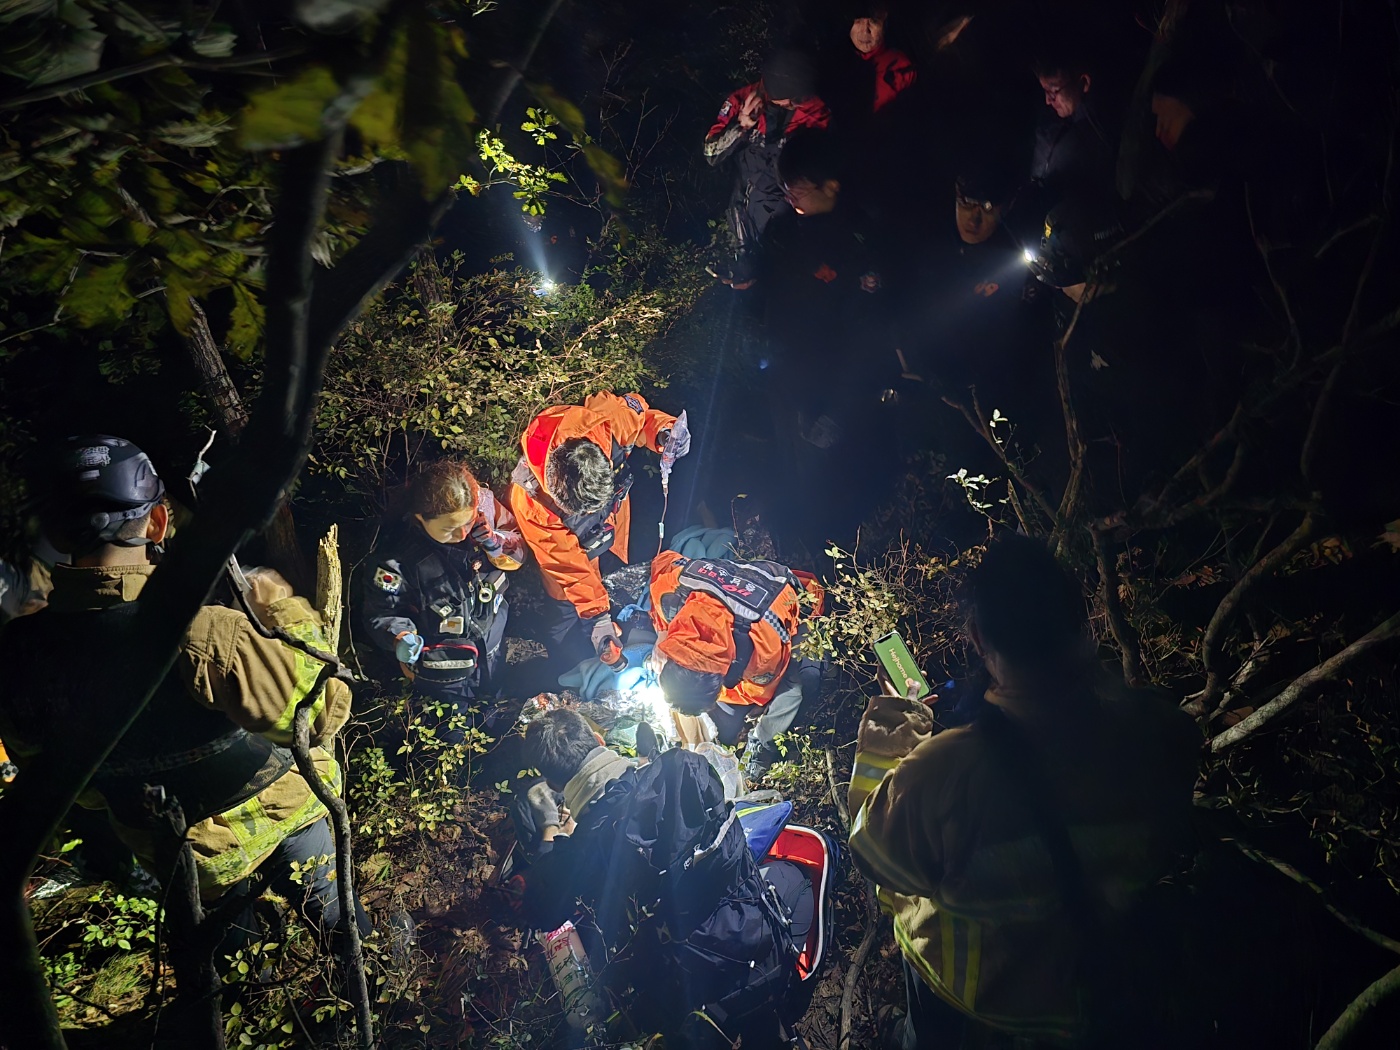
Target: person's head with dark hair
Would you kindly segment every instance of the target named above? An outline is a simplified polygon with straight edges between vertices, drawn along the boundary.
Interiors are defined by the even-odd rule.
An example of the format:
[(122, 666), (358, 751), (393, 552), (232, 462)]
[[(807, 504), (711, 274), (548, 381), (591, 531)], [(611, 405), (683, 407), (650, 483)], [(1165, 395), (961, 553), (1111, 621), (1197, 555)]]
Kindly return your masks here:
[(816, 77), (813, 65), (807, 55), (795, 50), (786, 49), (773, 53), (765, 62), (762, 69), (762, 83), (765, 96), (773, 105), (790, 109), (814, 96), (816, 88)]
[(834, 140), (828, 131), (816, 129), (800, 129), (789, 136), (783, 147), (778, 163), (779, 177), (789, 202), (799, 215), (827, 214), (836, 207), (840, 192), (840, 164)]
[(1090, 91), (1093, 79), (1089, 63), (1077, 47), (1071, 44), (1061, 43), (1044, 49), (1033, 62), (1033, 71), (1044, 93), (1045, 102), (1061, 119), (1069, 119), (1081, 107)]
[(1083, 661), (1087, 622), (1085, 603), (1079, 588), (1042, 542), (1019, 535), (1003, 534), (991, 542), (980, 564), (967, 577), (966, 593), (971, 639), (993, 677), (1000, 684), (1039, 680), (1073, 672)]
[(985, 157), (965, 160), (959, 167), (955, 183), (955, 219), (960, 239), (966, 244), (980, 244), (992, 237), (1000, 225), (1003, 216), (1015, 194), (1017, 183), (1010, 166)]
[(415, 477), (408, 490), (408, 511), (419, 523), (427, 535), (437, 542), (447, 544), (460, 542), (468, 536), (476, 519), (479, 484), (466, 465), (454, 459), (443, 459), (430, 464)]
[(524, 758), (527, 765), (538, 770), (552, 788), (561, 792), (595, 749), (603, 745), (587, 721), (577, 712), (566, 709), (550, 710), (527, 726), (524, 739)]
[(585, 437), (567, 439), (550, 452), (546, 461), (545, 487), (550, 497), (568, 514), (593, 513), (606, 507), (614, 497), (616, 487), (613, 469), (607, 454), (594, 442)]
[(690, 669), (669, 658), (662, 666), (658, 679), (663, 695), (670, 706), (682, 714), (689, 715), (699, 715), (712, 709), (717, 701), (723, 685), (723, 674)]
[(885, 46), (885, 27), (889, 17), (889, 4), (880, 0), (864, 0), (864, 2), (854, 2), (847, 5), (847, 13), (851, 23), (850, 38), (854, 47), (863, 55), (872, 54)]

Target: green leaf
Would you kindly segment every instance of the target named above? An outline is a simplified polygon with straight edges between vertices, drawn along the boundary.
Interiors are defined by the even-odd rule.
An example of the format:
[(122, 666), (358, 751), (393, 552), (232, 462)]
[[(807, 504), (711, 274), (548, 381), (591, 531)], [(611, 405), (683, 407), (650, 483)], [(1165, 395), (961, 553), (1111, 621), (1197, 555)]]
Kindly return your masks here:
[(126, 283), (129, 260), (120, 259), (104, 265), (90, 267), (75, 277), (63, 300), (63, 306), (81, 327), (90, 327), (116, 323), (126, 316), (135, 301)]
[(187, 273), (169, 266), (165, 273), (167, 311), (174, 326), (181, 334), (187, 334), (194, 319), (194, 311), (190, 301), (197, 296), (197, 288)]
[(578, 107), (546, 83), (525, 81), (525, 85), (528, 91), (549, 110), (575, 139), (581, 142), (587, 139), (586, 126), (582, 113)]
[(293, 79), (263, 91), (253, 93), (240, 116), (238, 140), (240, 147), (251, 150), (269, 150), (290, 147), (319, 138), (323, 131), (325, 114), (332, 101), (341, 94), (342, 88), (326, 66), (314, 65), (304, 70)]
[(296, 21), (318, 32), (336, 33), (348, 31), (359, 23), (376, 14), (386, 5), (386, 0), (296, 0), (293, 11)]
[(237, 282), (232, 285), (234, 301), (227, 340), (229, 350), (242, 360), (248, 360), (261, 339), (264, 327), (265, 315), (264, 308), (252, 290), (243, 282)]
[(626, 179), (624, 166), (620, 160), (599, 146), (592, 144), (583, 146), (584, 158), (598, 179), (605, 196), (609, 203), (615, 206), (620, 206), (629, 185)]

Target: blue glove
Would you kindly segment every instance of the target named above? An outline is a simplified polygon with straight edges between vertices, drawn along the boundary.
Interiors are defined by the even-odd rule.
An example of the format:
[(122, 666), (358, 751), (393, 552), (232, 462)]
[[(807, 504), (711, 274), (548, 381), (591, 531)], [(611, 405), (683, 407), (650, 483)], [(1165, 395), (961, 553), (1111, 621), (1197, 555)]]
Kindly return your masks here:
[(481, 550), (489, 555), (500, 554), (505, 547), (499, 535), (483, 522), (476, 525), (470, 532), (470, 538)]
[(401, 636), (396, 642), (395, 653), (398, 660), (405, 664), (413, 664), (418, 660), (424, 645), (424, 639), (416, 633), (409, 632)]

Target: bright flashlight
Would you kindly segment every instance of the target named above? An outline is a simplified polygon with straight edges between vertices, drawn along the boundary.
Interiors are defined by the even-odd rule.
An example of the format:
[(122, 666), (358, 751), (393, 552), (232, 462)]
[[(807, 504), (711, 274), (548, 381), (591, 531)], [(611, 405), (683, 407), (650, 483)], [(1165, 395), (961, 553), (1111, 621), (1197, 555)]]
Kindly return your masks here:
[(1028, 264), (1034, 263), (1036, 259), (1036, 255), (1034, 251), (1029, 248), (1023, 248), (1023, 259)]
[(537, 297), (544, 297), (554, 292), (557, 288), (557, 284), (550, 279), (546, 278), (532, 290)]

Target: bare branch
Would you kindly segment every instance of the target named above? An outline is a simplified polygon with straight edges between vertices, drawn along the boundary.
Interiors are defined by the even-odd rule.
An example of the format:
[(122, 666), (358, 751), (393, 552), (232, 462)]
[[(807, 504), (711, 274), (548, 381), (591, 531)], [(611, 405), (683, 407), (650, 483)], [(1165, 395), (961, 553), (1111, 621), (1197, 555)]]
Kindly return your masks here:
[(1203, 668), (1207, 674), (1206, 686), (1198, 701), (1200, 709), (1207, 713), (1213, 710), (1224, 690), (1224, 676), (1219, 665), (1225, 642), (1225, 635), (1245, 598), (1262, 580), (1270, 576), (1310, 539), (1315, 525), (1313, 514), (1309, 512), (1295, 530), (1277, 546), (1243, 574), (1217, 606), (1205, 631), (1201, 647)]
[(334, 665), (326, 662), (321, 669), (317, 683), (298, 707), (294, 715), (292, 751), (299, 771), (315, 795), (329, 811), (336, 848), (336, 879), (343, 936), (342, 975), (348, 983), (355, 1008), (358, 1043), (362, 1050), (373, 1050), (375, 1043), (371, 1006), (359, 932), (358, 913), (353, 887), (354, 867), (349, 812), (344, 800), (324, 782), (310, 753), (310, 707), (322, 694), (335, 669)]
[(1300, 885), (1310, 890), (1319, 897), (1325, 910), (1349, 929), (1381, 948), (1400, 954), (1400, 942), (1365, 925), (1349, 914), (1338, 909), (1326, 899), (1326, 892), (1323, 887), (1295, 867), (1280, 859), (1265, 853), (1237, 839), (1227, 837), (1221, 839), (1234, 845), (1245, 857), (1273, 868)]
[(1340, 1050), (1347, 1045), (1368, 1014), (1388, 999), (1400, 993), (1400, 966), (1397, 966), (1367, 987), (1343, 1012), (1318, 1041), (1316, 1050)]
[(1142, 663), (1140, 640), (1136, 631), (1126, 617), (1119, 594), (1119, 577), (1110, 555), (1107, 538), (1098, 529), (1090, 529), (1097, 561), (1100, 586), (1100, 594), (1111, 631), (1120, 649), (1123, 672), (1128, 685), (1138, 687), (1147, 684), (1148, 679)]
[(1297, 678), (1277, 696), (1236, 724), (1210, 740), (1210, 751), (1219, 752), (1237, 743), (1333, 677), (1356, 659), (1372, 649), (1400, 635), (1400, 611), (1330, 658)]

